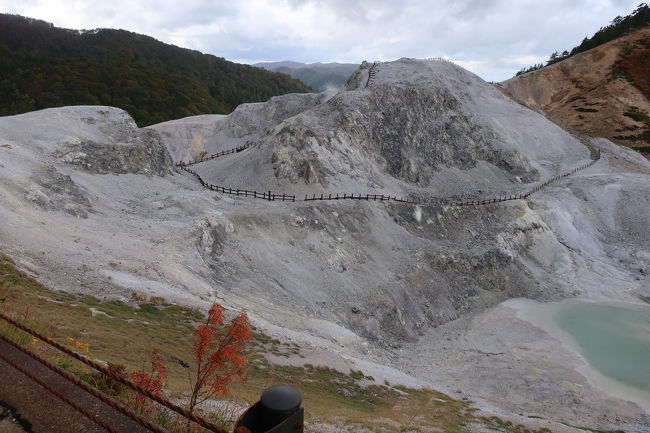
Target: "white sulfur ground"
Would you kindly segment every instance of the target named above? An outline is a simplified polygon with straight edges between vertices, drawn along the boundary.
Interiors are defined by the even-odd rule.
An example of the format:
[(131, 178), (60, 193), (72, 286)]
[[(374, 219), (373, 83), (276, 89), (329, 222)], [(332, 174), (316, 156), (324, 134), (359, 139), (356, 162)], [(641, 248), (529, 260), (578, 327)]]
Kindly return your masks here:
[[(128, 142), (139, 131), (122, 110), (106, 107), (68, 107), (0, 118), (0, 248), (51, 288), (129, 299), (134, 291), (164, 297), (170, 301), (205, 308), (216, 288), (232, 308), (247, 308), (255, 324), (275, 337), (294, 341), (303, 347), (305, 359), (292, 358), (289, 362), (359, 369), (380, 383), (428, 386), (474, 401), (481, 409), (527, 425), (552, 426), (553, 431), (573, 431), (560, 423), (633, 432), (647, 432), (648, 413), (625, 396), (608, 394), (581, 373), (582, 359), (553, 335), (521, 318), (498, 287), (489, 286), (490, 267), (513, 266), (537, 284), (526, 288), (533, 297), (547, 301), (570, 297), (638, 303), (650, 293), (650, 283), (639, 270), (650, 265), (650, 194), (650, 163), (639, 155), (604, 140), (593, 140), (604, 156), (595, 166), (558, 182), (528, 200), (468, 213), (432, 207), (396, 208), (380, 203), (350, 202), (325, 204), (265, 202), (207, 192), (191, 177), (178, 172), (163, 177), (131, 174), (98, 174), (69, 164), (54, 155), (68, 143), (86, 139), (98, 143)], [(146, 129), (159, 132), (175, 160), (190, 157), (198, 150), (218, 151), (254, 140), (260, 146), (205, 166), (202, 173), (217, 181), (223, 176), (265, 187), (267, 182), (304, 194), (322, 186), (279, 179), (273, 174), (271, 153), (284, 149), (276, 137), (278, 124), (328, 133), (339, 121), (337, 104), (343, 100), (354, 116), (377, 115), (365, 104), (372, 89), (359, 88), (338, 95), (290, 95), (273, 99), (269, 104), (246, 104), (229, 116), (205, 116), (169, 122)], [(588, 151), (578, 141), (536, 113), (514, 104), (476, 77), (451, 64), (405, 60), (383, 65), (375, 85), (421, 85), (430, 90), (442, 86), (462, 102), (462, 109), (504, 138), (504, 148), (519, 150), (544, 178), (589, 160)], [(316, 138), (303, 151), (288, 151), (286, 157), (317, 154), (335, 185), (346, 188), (385, 187), (392, 192), (423, 189), (386, 175), (379, 156), (362, 152), (346, 139), (328, 151)], [(430, 190), (446, 194), (482, 189), (489, 191), (519, 190), (522, 186), (491, 165), (481, 161), (472, 169), (445, 168), (433, 174)], [(458, 302), (459, 313), (451, 300), (466, 284), (445, 287), (445, 270), (434, 269), (431, 260), (445, 256), (452, 265), (466, 255), (479, 258), (462, 271), (486, 287)], [(33, 174), (48, 165), (62, 176), (53, 189), (38, 183)], [(63, 190), (66, 175), (86, 200), (74, 202), (72, 193)], [(83, 201), (87, 219), (67, 212)], [(496, 252), (504, 263), (488, 264)], [(474, 265), (488, 269), (474, 278)]]

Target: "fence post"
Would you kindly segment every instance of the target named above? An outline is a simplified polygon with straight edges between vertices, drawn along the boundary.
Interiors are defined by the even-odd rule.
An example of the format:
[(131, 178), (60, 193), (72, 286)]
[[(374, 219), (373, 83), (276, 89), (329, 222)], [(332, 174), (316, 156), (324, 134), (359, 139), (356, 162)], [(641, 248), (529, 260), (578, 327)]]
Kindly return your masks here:
[(234, 431), (263, 432), (267, 432), (271, 431), (279, 433), (303, 433), (304, 429), (304, 409), (300, 407), (302, 402), (302, 398), (300, 393), (297, 389), (287, 385), (276, 385), (265, 390), (262, 394), (259, 401), (245, 411), (234, 424)]

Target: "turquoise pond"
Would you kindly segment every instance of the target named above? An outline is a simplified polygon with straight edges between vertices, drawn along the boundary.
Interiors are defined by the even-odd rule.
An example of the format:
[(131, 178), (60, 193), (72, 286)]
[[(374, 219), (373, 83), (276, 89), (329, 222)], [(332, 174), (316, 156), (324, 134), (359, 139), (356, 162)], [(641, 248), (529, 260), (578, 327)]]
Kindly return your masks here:
[(646, 391), (650, 391), (650, 308), (628, 308), (619, 306), (587, 303), (571, 303), (557, 308), (552, 315), (556, 325), (571, 336), (590, 365), (604, 375), (626, 385)]

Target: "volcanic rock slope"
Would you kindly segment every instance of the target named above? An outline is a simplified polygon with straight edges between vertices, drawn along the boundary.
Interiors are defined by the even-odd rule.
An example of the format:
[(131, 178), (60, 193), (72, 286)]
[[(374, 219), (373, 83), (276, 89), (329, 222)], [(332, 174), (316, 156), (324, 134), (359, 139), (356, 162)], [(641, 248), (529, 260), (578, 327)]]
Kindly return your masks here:
[[(137, 290), (203, 308), (215, 288), (231, 307), (246, 307), (255, 323), (270, 332), (366, 362), (395, 366), (423, 383), (454, 391), (460, 379), (469, 397), (493, 409), (519, 413), (529, 411), (554, 419), (590, 419), (593, 412), (622, 415), (617, 425), (636, 426), (648, 420), (637, 406), (603, 397), (565, 366), (565, 375), (544, 383), (546, 404), (538, 405), (539, 382), (517, 382), (545, 353), (529, 349), (527, 362), (512, 358), (499, 365), (501, 386), (517, 383), (517, 394), (491, 392), (490, 357), (468, 360), (481, 368), (453, 369), (454, 339), (484, 331), (497, 304), (508, 298), (521, 296), (544, 301), (576, 296), (592, 299), (615, 299), (638, 303), (650, 294), (648, 282), (638, 270), (650, 266), (649, 203), (650, 164), (638, 154), (597, 138), (589, 144), (602, 151), (602, 158), (591, 167), (557, 181), (527, 199), (487, 205), (455, 207), (435, 204), (447, 200), (477, 200), (524, 192), (554, 176), (591, 161), (591, 149), (542, 116), (511, 101), (475, 75), (449, 62), (404, 59), (377, 65), (363, 64), (336, 95), (282, 95), (263, 103), (242, 105), (229, 116), (199, 116), (139, 129), (124, 111), (108, 107), (68, 107), (0, 118), (0, 247), (52, 288), (127, 299)], [(296, 195), (296, 202), (264, 200), (211, 192), (171, 163), (245, 144), (246, 150), (191, 166), (206, 182), (227, 187)], [(422, 206), (359, 200), (303, 201), (306, 194), (387, 194), (423, 200)], [(591, 398), (573, 406), (567, 404), (566, 377), (574, 378)], [(502, 341), (497, 334), (481, 337), (483, 343)], [(438, 360), (439, 370), (431, 371), (434, 350)], [(598, 424), (610, 427), (609, 417)]]

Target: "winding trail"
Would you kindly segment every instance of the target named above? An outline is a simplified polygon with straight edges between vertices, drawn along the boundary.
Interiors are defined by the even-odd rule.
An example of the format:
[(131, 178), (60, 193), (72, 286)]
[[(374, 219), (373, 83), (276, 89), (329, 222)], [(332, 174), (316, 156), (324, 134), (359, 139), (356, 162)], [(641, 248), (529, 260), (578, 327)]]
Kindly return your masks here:
[(476, 206), (491, 204), (514, 200), (523, 200), (535, 193), (540, 191), (555, 182), (592, 166), (601, 158), (601, 151), (589, 145), (585, 145), (591, 150), (591, 161), (581, 165), (559, 175), (554, 176), (526, 191), (502, 196), (461, 201), (425, 201), (415, 198), (406, 198), (381, 194), (339, 193), (326, 193), (307, 195), (302, 199), (296, 200), (296, 196), (284, 193), (264, 192), (221, 186), (208, 183), (196, 172), (188, 167), (217, 157), (246, 150), (249, 146), (231, 149), (209, 157), (188, 163), (180, 162), (175, 165), (196, 177), (200, 184), (206, 189), (226, 194), (273, 201), (279, 200), (292, 202), (301, 201), (361, 200), (372, 201), (390, 201), (421, 206), (442, 206), (453, 207)]
[[(478, 206), (516, 200), (523, 200), (545, 188), (552, 183), (590, 167), (596, 163), (601, 157), (600, 149), (595, 149), (592, 145), (582, 142), (590, 151), (591, 161), (581, 165), (561, 174), (555, 176), (541, 183), (526, 191), (502, 196), (460, 201), (456, 200), (446, 200), (424, 201), (418, 198), (409, 198), (378, 194), (342, 193), (326, 193), (307, 195), (301, 200), (297, 200), (295, 195), (270, 191), (262, 192), (211, 184), (207, 182), (195, 171), (187, 167), (227, 155), (242, 152), (250, 148), (250, 144), (229, 149), (208, 156), (204, 156), (188, 162), (181, 161), (175, 164), (179, 168), (193, 175), (203, 187), (209, 190), (231, 195), (248, 197), (270, 201), (280, 200), (293, 202), (298, 201), (364, 200), (369, 201), (387, 201), (422, 206), (436, 206), (455, 207)], [(365, 88), (373, 85), (380, 63), (375, 61), (368, 69), (368, 76), (365, 84)], [(450, 62), (448, 59), (438, 58), (430, 60), (436, 60)]]

